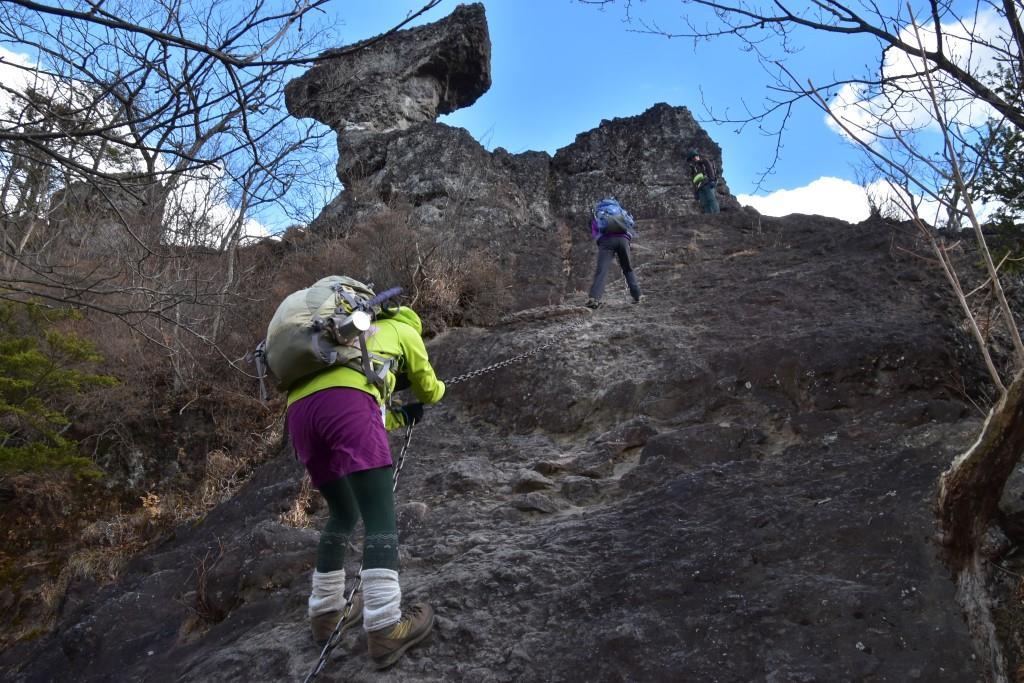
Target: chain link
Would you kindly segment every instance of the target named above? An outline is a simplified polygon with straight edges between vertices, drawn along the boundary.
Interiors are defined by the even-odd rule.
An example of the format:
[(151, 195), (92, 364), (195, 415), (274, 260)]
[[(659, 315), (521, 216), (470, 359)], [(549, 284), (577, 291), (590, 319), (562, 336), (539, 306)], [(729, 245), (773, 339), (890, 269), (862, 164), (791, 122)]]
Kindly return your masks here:
[[(475, 370), (473, 370), (444, 381), (446, 386), (454, 385), (469, 380), (511, 365), (531, 357), (563, 340), (563, 338), (557, 337), (528, 351), (512, 357)], [(567, 332), (580, 329), (586, 319), (585, 315), (571, 324), (567, 330)]]

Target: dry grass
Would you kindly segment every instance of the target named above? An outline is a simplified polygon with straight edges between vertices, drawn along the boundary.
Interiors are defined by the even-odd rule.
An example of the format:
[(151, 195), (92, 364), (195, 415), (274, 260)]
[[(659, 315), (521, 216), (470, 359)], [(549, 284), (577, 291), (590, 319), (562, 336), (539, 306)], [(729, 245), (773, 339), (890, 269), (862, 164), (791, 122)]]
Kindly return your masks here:
[(378, 287), (400, 285), (406, 291), (405, 302), (419, 313), (427, 330), (437, 333), (452, 325), (468, 322), (485, 323), (492, 322), (500, 316), (508, 302), (507, 277), (494, 256), (481, 249), (464, 246), (454, 230), (443, 237), (412, 222), (405, 210), (396, 210), (379, 215), (358, 228), (350, 237), (358, 245), (353, 249), (369, 276), (378, 278)]
[(210, 602), (208, 591), (208, 579), (209, 571), (223, 558), (225, 551), (224, 545), (219, 543), (217, 555), (213, 558), (210, 550), (201, 558), (196, 558), (197, 562), (194, 574), (196, 578), (195, 616), (204, 623), (214, 623), (222, 620), (225, 615)]
[(484, 249), (468, 247), (460, 241), (456, 230), (442, 236), (413, 222), (410, 208), (398, 205), (352, 227), (342, 236), (327, 237), (309, 234), (295, 240), (294, 251), (285, 256), (271, 279), (273, 283), (266, 309), (259, 314), (261, 320), (269, 320), (278, 302), (291, 292), (308, 286), (321, 277), (343, 274), (373, 285), (378, 290), (400, 285), (405, 292), (400, 302), (413, 308), (421, 316), (427, 334), (436, 334), (453, 325), (465, 323), (488, 324), (500, 317), (510, 302), (508, 278), (497, 259)]
[[(87, 578), (102, 584), (116, 580), (128, 561), (163, 531), (178, 523), (194, 521), (201, 518), (214, 507), (234, 495), (252, 472), (252, 459), (232, 456), (220, 449), (207, 454), (204, 477), (195, 490), (166, 492), (162, 494), (151, 492), (140, 498), (137, 510), (116, 513), (111, 517), (92, 522), (79, 535), (85, 547), (71, 553), (57, 577), (40, 586), (39, 595), (43, 610), (38, 626), (46, 631), (54, 627), (59, 606), (71, 582), (76, 579)], [(204, 609), (205, 570), (211, 564), (208, 556), (197, 564), (198, 601), (196, 609), (202, 619), (210, 619), (209, 609)]]
[(195, 578), (195, 590), (186, 593), (176, 600), (188, 610), (189, 615), (179, 628), (179, 635), (183, 642), (188, 642), (196, 639), (208, 630), (211, 625), (222, 621), (227, 615), (224, 609), (211, 601), (208, 587), (209, 573), (224, 556), (226, 551), (224, 545), (219, 540), (216, 554), (211, 548), (202, 557), (194, 556), (195, 567), (189, 578)]
[(214, 450), (207, 454), (203, 478), (193, 490), (170, 491), (163, 494), (149, 493), (143, 500), (143, 509), (133, 514), (145, 514), (168, 525), (194, 521), (201, 518), (217, 505), (230, 499), (245, 482), (253, 470), (253, 461), (249, 458), (232, 456), (222, 450)]
[(111, 517), (93, 522), (82, 530), (80, 537), (85, 546), (71, 553), (56, 577), (42, 584), (38, 593), (42, 608), (38, 626), (45, 630), (51, 630), (55, 624), (59, 607), (71, 582), (76, 579), (90, 579), (102, 584), (116, 580), (128, 560), (148, 544), (158, 526), (161, 515), (156, 495), (148, 494), (141, 499), (139, 510), (127, 513), (117, 513)]
[(316, 509), (314, 491), (309, 476), (303, 478), (300, 489), (288, 510), (278, 517), (280, 523), (297, 528), (309, 528), (313, 526)]

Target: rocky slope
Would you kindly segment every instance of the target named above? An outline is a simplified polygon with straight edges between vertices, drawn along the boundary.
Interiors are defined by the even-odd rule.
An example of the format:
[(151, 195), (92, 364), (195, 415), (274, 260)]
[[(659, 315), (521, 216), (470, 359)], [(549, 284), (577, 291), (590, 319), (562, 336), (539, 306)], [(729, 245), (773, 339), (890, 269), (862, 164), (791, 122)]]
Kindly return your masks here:
[[(515, 285), (515, 313), (495, 328), (454, 328), (429, 344), (440, 375), (448, 378), (535, 350), (533, 355), (457, 384), (416, 430), (399, 486), (403, 579), (407, 599), (429, 599), (439, 612), (432, 638), (383, 675), (368, 669), (362, 634), (350, 633), (322, 676), (323, 680), (484, 681), (975, 681), (982, 678), (946, 571), (937, 558), (932, 508), (938, 475), (979, 430), (983, 378), (940, 274), (914, 255), (914, 235), (881, 221), (854, 225), (809, 215), (770, 220), (741, 209), (722, 184), (722, 215), (696, 215), (682, 165), (682, 151), (696, 145), (718, 161), (719, 150), (685, 108), (657, 105), (638, 116), (604, 122), (555, 154), (488, 152), (464, 131), (433, 123), (437, 113), (474, 101), (489, 84), (489, 45), (482, 7), (469, 5), (442, 23), (402, 32), (378, 45), (376, 54), (338, 55), (289, 87), (289, 109), (298, 116), (314, 116), (337, 127), (345, 190), (312, 226), (321, 234), (343, 236), (352, 225), (402, 204), (420, 231), (486, 249)], [(302, 491), (302, 470), (285, 446), (232, 500), (153, 544), (111, 586), (72, 583), (53, 632), (0, 654), (5, 680), (301, 680), (319, 656), (308, 635), (304, 609), (318, 533), (285, 523)], [(615, 193), (642, 219), (634, 254), (647, 303), (631, 306), (620, 277), (613, 273), (603, 307), (593, 312), (580, 306), (595, 263), (585, 219), (591, 200)], [(994, 543), (1003, 563), (992, 586), (1012, 665), (1018, 665), (1016, 580), (1024, 569), (1008, 549), (1024, 535), (1024, 482), (1007, 494), (1007, 530), (1018, 539)], [(376, 79), (344, 78), (370, 71)]]
[[(962, 394), (979, 377), (969, 355), (958, 359), (961, 336), (939, 275), (895, 247), (910, 241), (891, 226), (798, 216), (775, 220), (733, 212), (681, 221), (642, 222), (636, 255), (647, 304), (633, 307), (618, 279), (596, 313), (577, 306), (584, 294), (574, 292), (562, 306), (526, 310), (502, 328), (451, 330), (429, 346), (440, 373), (448, 377), (551, 343), (528, 359), (456, 385), (416, 430), (399, 486), (405, 596), (432, 601), (440, 613), (434, 636), (385, 674), (369, 670), (362, 634), (348, 634), (323, 680), (650, 681), (973, 681), (981, 678), (947, 574), (936, 555), (931, 508), (937, 475), (977, 431), (981, 419)], [(183, 528), (134, 561), (119, 583), (101, 588), (74, 585), (54, 634), (4, 654), (1, 661), (10, 680), (300, 680), (317, 659), (303, 612), (317, 533), (279, 521), (299, 491), (302, 473), (286, 449), (235, 497), (193, 528)], [(570, 281), (584, 284), (591, 269), (580, 267)]]

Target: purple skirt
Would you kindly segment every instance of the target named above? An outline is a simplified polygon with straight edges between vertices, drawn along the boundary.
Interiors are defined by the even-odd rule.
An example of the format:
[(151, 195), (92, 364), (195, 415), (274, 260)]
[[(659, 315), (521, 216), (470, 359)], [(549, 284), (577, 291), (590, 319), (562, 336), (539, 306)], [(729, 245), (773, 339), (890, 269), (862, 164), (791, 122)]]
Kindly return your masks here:
[(374, 397), (358, 389), (342, 387), (335, 387), (322, 390), (296, 401), (288, 408), (286, 422), (298, 459), (305, 465), (314, 486), (319, 487), (355, 472), (389, 466), (393, 463), (380, 407)]

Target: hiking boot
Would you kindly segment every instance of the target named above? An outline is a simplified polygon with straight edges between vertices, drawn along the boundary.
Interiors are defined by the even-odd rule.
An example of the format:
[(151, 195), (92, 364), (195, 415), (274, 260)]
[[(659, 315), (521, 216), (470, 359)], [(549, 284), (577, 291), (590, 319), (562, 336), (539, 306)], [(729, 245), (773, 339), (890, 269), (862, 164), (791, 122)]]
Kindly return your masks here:
[(428, 605), (419, 603), (412, 606), (397, 624), (378, 630), (368, 632), (368, 650), (374, 668), (381, 670), (389, 667), (399, 660), (406, 650), (423, 640), (431, 631), (434, 621), (434, 610)]
[(600, 301), (593, 298), (589, 298), (584, 305), (588, 308), (593, 309), (597, 309), (600, 305)]
[[(310, 617), (310, 624), (312, 636), (315, 643), (322, 646), (329, 640), (343, 613), (340, 609)], [(357, 592), (352, 599), (348, 616), (343, 623), (339, 633), (343, 633), (350, 628), (361, 623), (363, 618), (363, 601), (361, 592)]]
[(633, 304), (639, 304), (643, 303), (646, 299), (645, 295), (642, 294), (638, 297), (633, 299)]

